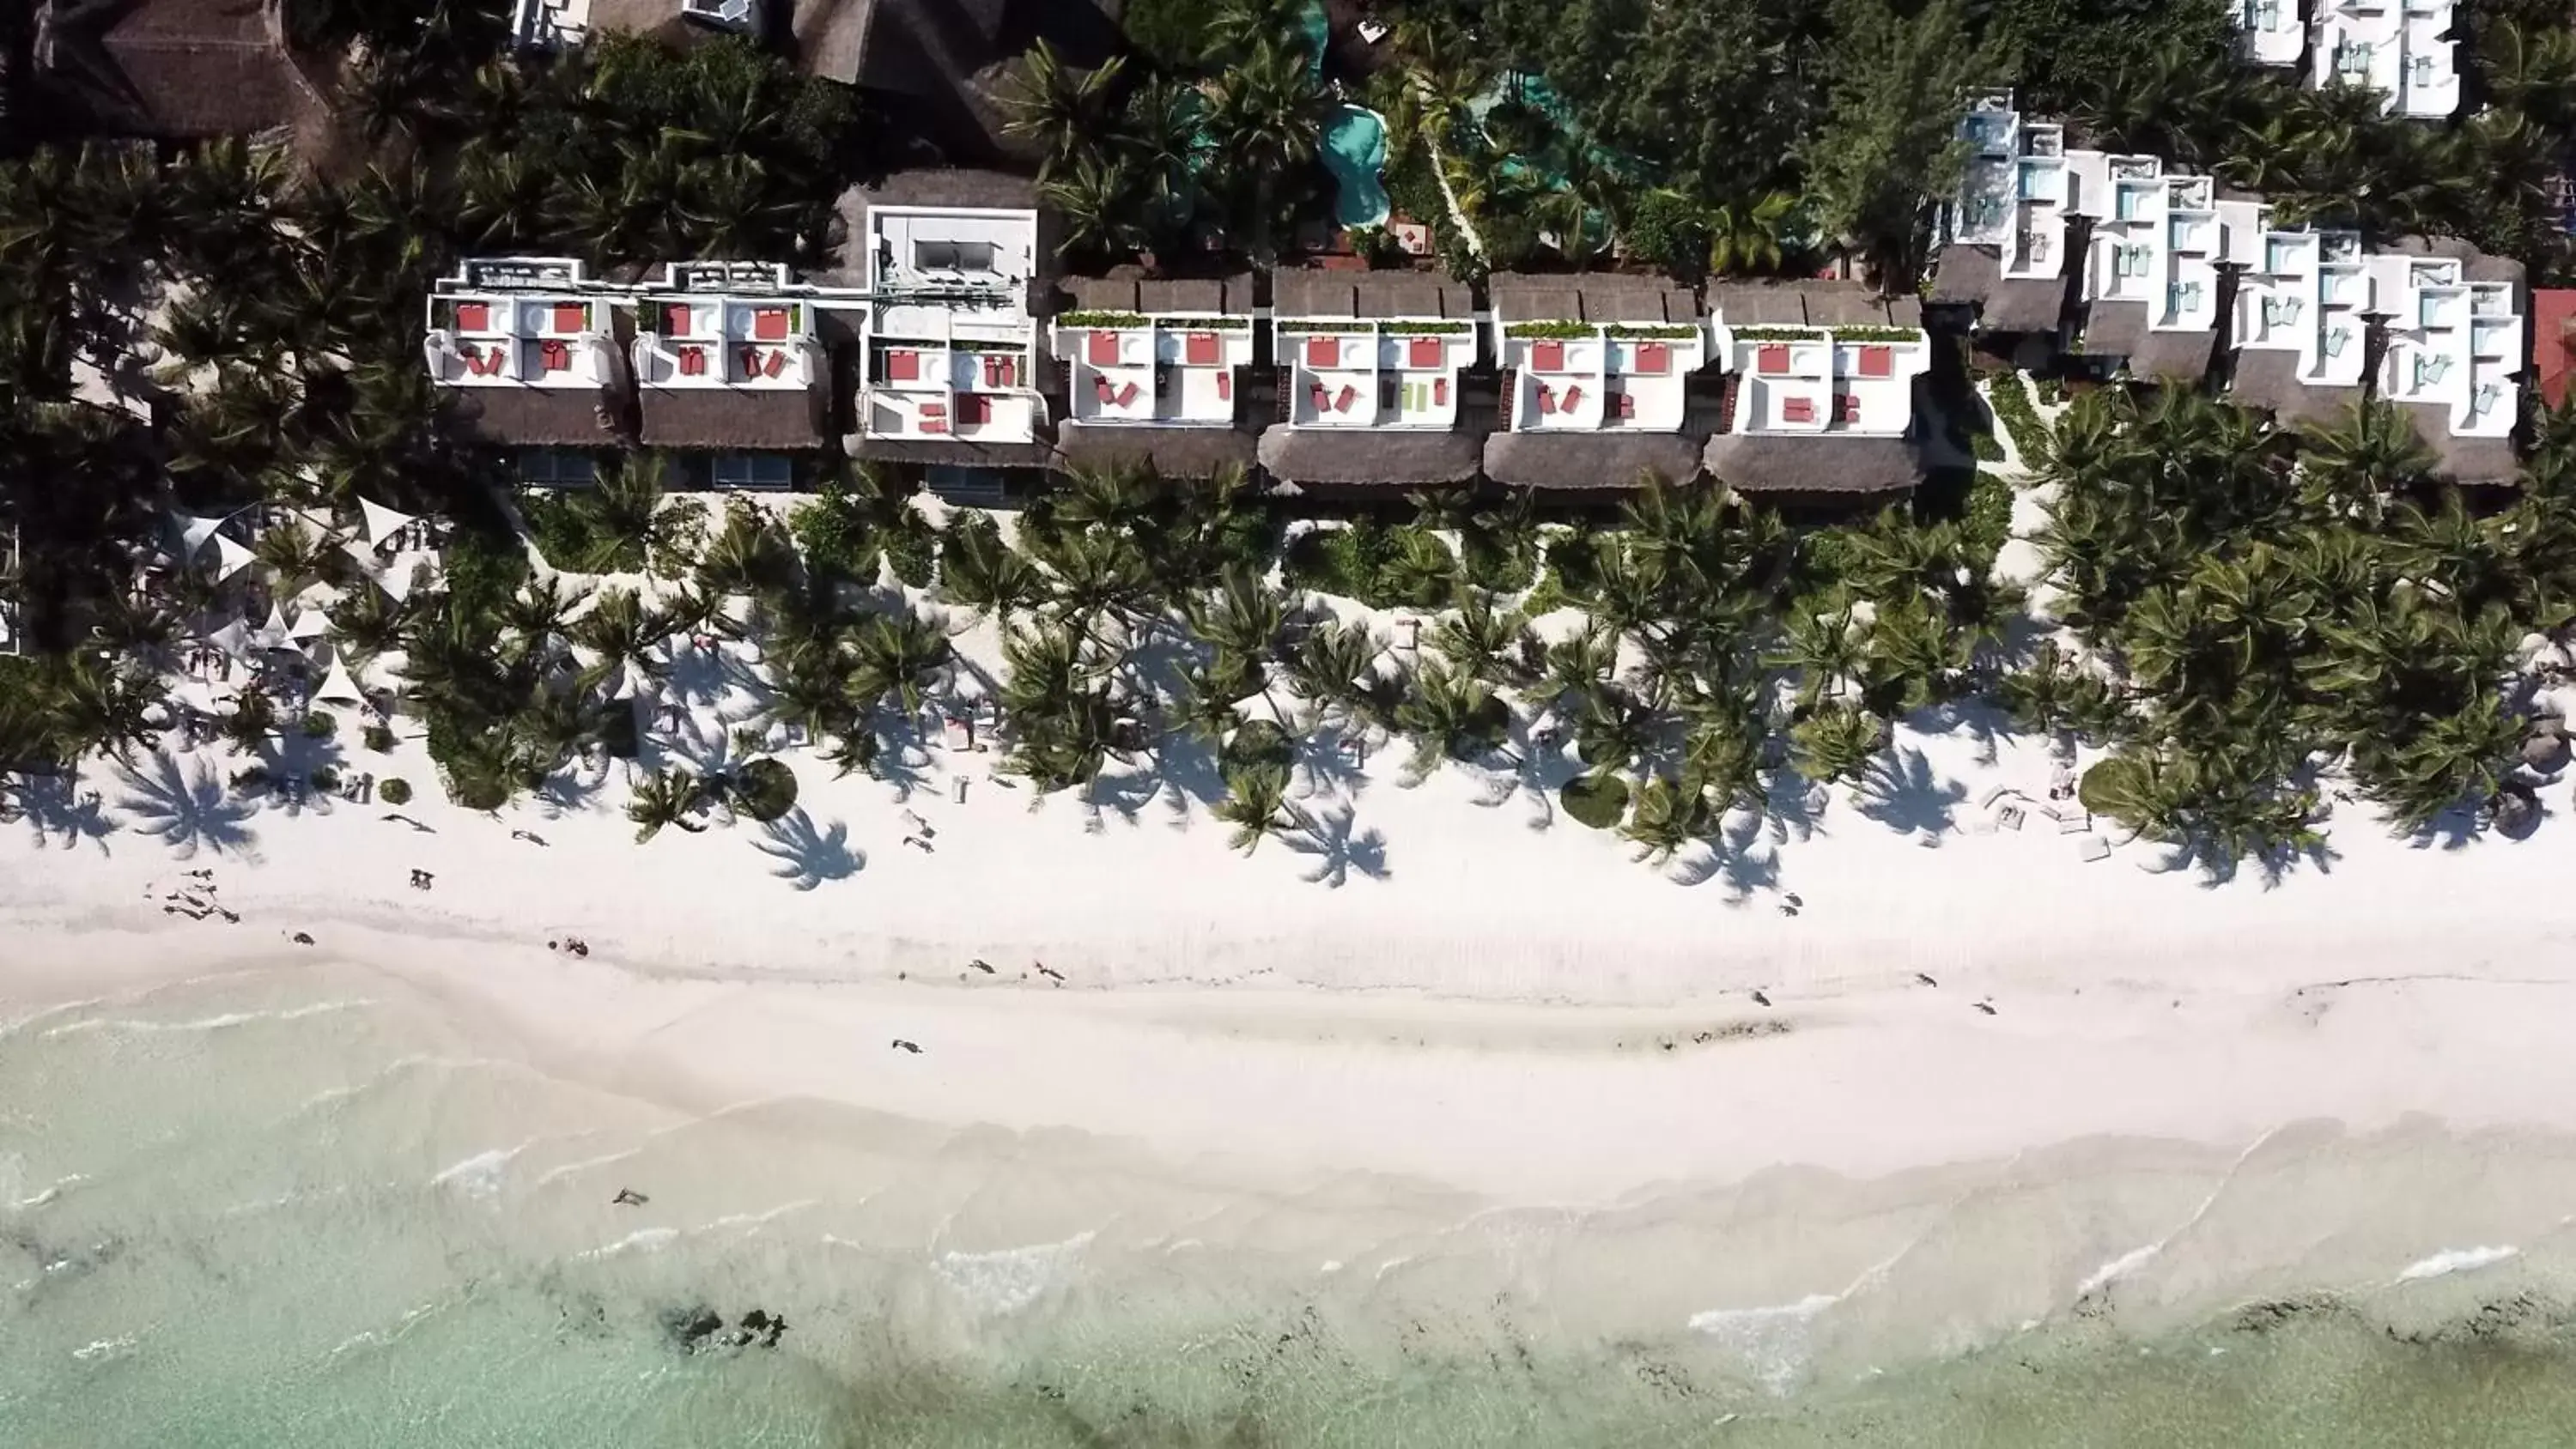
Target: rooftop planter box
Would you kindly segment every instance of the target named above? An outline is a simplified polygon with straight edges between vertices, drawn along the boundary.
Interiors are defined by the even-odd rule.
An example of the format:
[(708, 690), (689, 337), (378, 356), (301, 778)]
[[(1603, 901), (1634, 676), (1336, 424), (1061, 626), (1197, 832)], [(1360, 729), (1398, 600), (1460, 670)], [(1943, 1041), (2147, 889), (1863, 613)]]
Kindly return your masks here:
[(1070, 311), (1058, 315), (1055, 321), (1058, 326), (1081, 329), (1123, 329), (1140, 328), (1148, 325), (1148, 319), (1141, 314), (1125, 312), (1093, 311)]
[(1160, 317), (1154, 320), (1157, 326), (1168, 331), (1240, 331), (1249, 329), (1250, 319), (1236, 317)]
[(1701, 329), (1687, 325), (1623, 325), (1611, 325), (1605, 329), (1610, 338), (1620, 340), (1686, 341), (1702, 337)]
[[(1921, 340), (1925, 334), (1919, 329), (1885, 326), (1838, 326), (1831, 329), (1835, 340), (1845, 342), (1901, 343)], [(1747, 334), (1738, 331), (1739, 338)]]
[(1471, 324), (1463, 322), (1421, 321), (1391, 321), (1378, 324), (1388, 333), (1399, 335), (1465, 335), (1471, 330)]
[(1377, 329), (1377, 323), (1344, 320), (1280, 319), (1276, 324), (1280, 331), (1292, 334), (1347, 335), (1374, 333)]
[(1505, 332), (1507, 338), (1549, 340), (1578, 340), (1592, 338), (1599, 329), (1590, 324), (1570, 321), (1554, 320), (1527, 322), (1507, 325)]
[(1818, 340), (1825, 335), (1823, 329), (1808, 327), (1761, 326), (1732, 328), (1730, 333), (1736, 342), (1797, 342)]

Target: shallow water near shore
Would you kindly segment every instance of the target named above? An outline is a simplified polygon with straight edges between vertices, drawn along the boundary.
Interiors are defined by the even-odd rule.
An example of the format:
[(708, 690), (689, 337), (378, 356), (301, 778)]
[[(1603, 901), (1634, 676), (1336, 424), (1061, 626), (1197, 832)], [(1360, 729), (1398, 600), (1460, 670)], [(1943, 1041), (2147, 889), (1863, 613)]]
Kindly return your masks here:
[[(935, 1129), (834, 1105), (769, 1101), (705, 1114), (537, 1066), (486, 1028), (358, 967), (207, 978), (130, 998), (22, 1010), (0, 1034), (0, 1443), (64, 1449), (154, 1445), (954, 1446), (1243, 1445), (2559, 1445), (2576, 1419), (2576, 1314), (2568, 1310), (2576, 1149), (2550, 1137), (2454, 1137), (2424, 1123), (2362, 1138), (2302, 1125), (2241, 1150), (2102, 1141), (1865, 1184), (1789, 1169), (1718, 1188), (1671, 1187), (1608, 1207), (1498, 1210), (1431, 1185), (1352, 1176), (1263, 1181), (1076, 1135)], [(774, 1347), (741, 1326), (754, 1310), (786, 1321)]]

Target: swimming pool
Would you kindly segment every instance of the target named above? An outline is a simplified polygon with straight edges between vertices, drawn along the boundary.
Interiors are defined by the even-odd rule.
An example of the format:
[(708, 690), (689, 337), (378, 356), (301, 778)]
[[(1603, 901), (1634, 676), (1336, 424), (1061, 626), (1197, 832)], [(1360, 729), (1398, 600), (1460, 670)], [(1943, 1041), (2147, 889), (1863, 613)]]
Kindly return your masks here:
[(1387, 222), (1391, 208), (1380, 176), (1387, 156), (1384, 119), (1367, 108), (1347, 104), (1337, 107), (1323, 130), (1322, 158), (1337, 183), (1335, 220), (1342, 227), (1377, 226)]

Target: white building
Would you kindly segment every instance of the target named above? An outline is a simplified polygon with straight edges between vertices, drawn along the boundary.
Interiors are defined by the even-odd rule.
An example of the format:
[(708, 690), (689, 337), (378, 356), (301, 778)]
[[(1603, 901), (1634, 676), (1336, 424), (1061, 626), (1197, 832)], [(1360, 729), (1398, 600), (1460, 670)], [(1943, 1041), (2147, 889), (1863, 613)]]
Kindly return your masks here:
[(1980, 327), (1997, 332), (2045, 332), (2057, 329), (2071, 306), (2081, 307), (2084, 324), (2075, 351), (2116, 360), (2141, 375), (2196, 375), (2206, 370), (2218, 336), (2221, 260), (2231, 247), (2228, 224), (2248, 214), (2220, 202), (2211, 177), (2168, 172), (2160, 158), (2065, 148), (2060, 126), (2025, 122), (2004, 92), (1976, 97), (1960, 126), (1971, 153), (1950, 224), (1953, 246), (1943, 255), (1940, 300), (1970, 301), (1980, 308)]
[(2241, 402), (2266, 408), (2284, 423), (2328, 421), (2364, 398), (2373, 280), (2357, 232), (2271, 229), (2259, 227), (2238, 284), (2231, 330), (2238, 352), (2232, 390)]
[(1272, 338), (1280, 373), (1279, 421), (1262, 435), (1259, 457), (1273, 475), (1294, 482), (1427, 484), (1466, 481), (1479, 470), (1479, 440), (1460, 430), (1465, 399), (1462, 371), (1478, 357), (1477, 317), (1469, 289), (1445, 277), (1426, 273), (1296, 269), (1275, 275)]
[(2307, 38), (2302, 15), (2302, 0), (2236, 0), (2232, 14), (2239, 33), (2239, 52), (2250, 63), (2287, 68), (2298, 64), (2305, 51)]
[(2440, 429), (2455, 438), (2508, 440), (2519, 419), (2519, 386), (2528, 347), (2517, 266), (2474, 254), (2444, 255), (2425, 249), (2374, 253), (2369, 258), (2374, 303), (2386, 333), (2375, 387), (2380, 398), (2425, 412), (2418, 425), (2438, 419)]
[(978, 200), (1025, 193), (1025, 184), (974, 173), (917, 173), (895, 179), (868, 197), (857, 238), (861, 287), (870, 297), (863, 333), (865, 365), (859, 392), (853, 452), (866, 456), (931, 461), (1038, 462), (1047, 410), (1037, 375), (1037, 323), (1031, 311), (1032, 290), (1041, 284), (1038, 215), (1033, 205), (977, 205)]
[(598, 31), (610, 30), (649, 33), (683, 25), (703, 26), (712, 31), (756, 35), (762, 31), (764, 0), (515, 0), (512, 19), (514, 44), (523, 51), (548, 52), (578, 46)]
[(1489, 278), (1493, 345), (1504, 372), (1498, 429), (1484, 446), (1484, 472), (1497, 482), (1534, 487), (1627, 486), (1643, 471), (1675, 482), (1697, 475), (1702, 441), (1714, 422), (1714, 390), (1701, 406), (1692, 380), (1709, 362), (1713, 347), (1694, 293), (1663, 279), (1613, 274), (1563, 276), (1503, 274)]
[(1250, 275), (1222, 279), (1152, 280), (1123, 277), (1068, 278), (1061, 284), (1072, 304), (1052, 319), (1048, 345), (1067, 382), (1058, 447), (1075, 461), (1144, 456), (1168, 476), (1204, 476), (1227, 464), (1248, 465), (1254, 457), (1242, 376), (1255, 356), (1255, 309)]
[(634, 298), (630, 359), (637, 396), (639, 442), (656, 448), (713, 449), (710, 481), (721, 487), (787, 487), (794, 481), (794, 452), (817, 449), (830, 434), (832, 371), (826, 334), (854, 337), (864, 303), (857, 291), (796, 282), (783, 264), (715, 261), (671, 264), (645, 283)]
[(1931, 348), (1916, 298), (1884, 298), (1857, 282), (1725, 283), (1708, 288), (1708, 305), (1717, 360), (1728, 374), (1733, 396), (1727, 430), (1709, 439), (1703, 460), (1710, 473), (1739, 490), (1807, 494), (1873, 493), (1911, 487), (1922, 471), (1916, 439), (1918, 382), (1930, 368)]
[(2313, 0), (2315, 15), (2309, 58), (2311, 83), (2319, 87), (2342, 84), (2367, 86), (2381, 92), (2383, 112), (2421, 118), (2445, 118), (2457, 112), (2462, 94), (2453, 41), (2446, 38), (2455, 21), (2454, 0)]
[[(577, 259), (508, 257), (470, 260), (432, 288), (423, 350), (432, 380), (459, 391), (466, 419), (486, 441), (533, 449), (596, 447), (619, 441), (625, 384), (613, 313), (620, 291), (592, 280)], [(542, 482), (583, 480), (552, 477), (552, 459), (527, 458)], [(587, 478), (587, 466), (567, 459), (563, 465)]]

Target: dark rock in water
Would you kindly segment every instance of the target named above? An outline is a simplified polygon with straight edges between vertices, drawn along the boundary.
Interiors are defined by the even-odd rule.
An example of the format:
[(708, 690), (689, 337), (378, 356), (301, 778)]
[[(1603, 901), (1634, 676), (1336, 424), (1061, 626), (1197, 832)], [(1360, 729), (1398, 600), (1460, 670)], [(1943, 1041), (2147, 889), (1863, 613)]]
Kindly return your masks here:
[(2249, 1305), (2239, 1310), (2232, 1325), (2236, 1332), (2254, 1334), (2267, 1333), (2299, 1318), (2337, 1310), (2341, 1307), (2329, 1296), (2311, 1296), (2267, 1301)]
[(713, 1337), (724, 1329), (722, 1316), (702, 1305), (691, 1308), (675, 1310), (665, 1316), (665, 1327), (679, 1346), (689, 1352), (702, 1351)]

